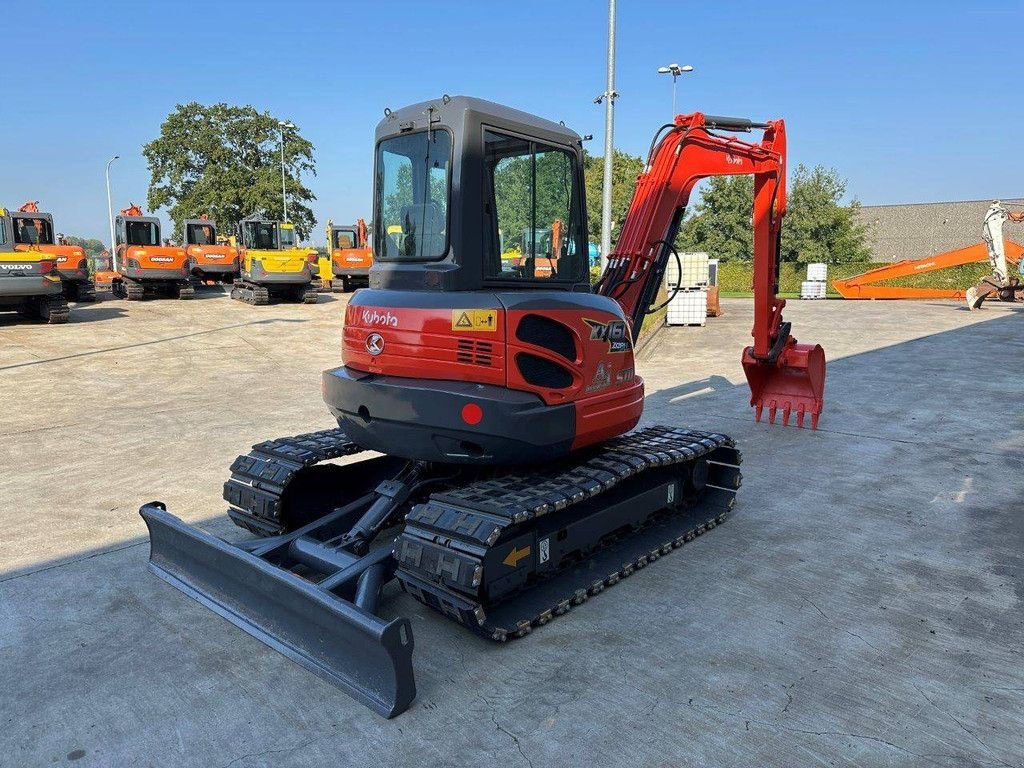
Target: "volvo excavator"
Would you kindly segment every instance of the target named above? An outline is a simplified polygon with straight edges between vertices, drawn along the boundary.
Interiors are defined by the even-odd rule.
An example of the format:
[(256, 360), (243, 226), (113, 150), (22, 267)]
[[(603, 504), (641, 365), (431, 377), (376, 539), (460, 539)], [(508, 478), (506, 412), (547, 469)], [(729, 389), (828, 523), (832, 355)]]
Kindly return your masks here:
[[(257, 537), (232, 544), (179, 520), (157, 501), (139, 509), (150, 531), (150, 568), (163, 579), (386, 717), (402, 713), (415, 698), (412, 622), (380, 615), (386, 586), (396, 582), (408, 595), (470, 631), (499, 643), (525, 635), (725, 521), (740, 483), (740, 451), (726, 434), (671, 425), (636, 428), (644, 408), (644, 382), (635, 370), (633, 344), (656, 297), (690, 193), (705, 176), (754, 175), (754, 341), (741, 355), (756, 416), (816, 426), (823, 407), (825, 360), (821, 346), (796, 343), (777, 296), (778, 246), (785, 206), (785, 123), (695, 114), (678, 116), (657, 133), (606, 270), (594, 289), (589, 282), (581, 137), (563, 125), (473, 97), (445, 97), (386, 113), (376, 130), (371, 288), (355, 292), (346, 309), (341, 365), (322, 374), (322, 394), (338, 428), (262, 442), (234, 461), (224, 491), (231, 519)], [(501, 233), (541, 229), (561, 221), (559, 256), (547, 263), (502, 260)], [(762, 131), (756, 144), (732, 134)]]
[(53, 256), (62, 284), (62, 290), (66, 300), (80, 302), (94, 302), (96, 298), (94, 282), (90, 279), (86, 253), (81, 246), (68, 244), (55, 234), (52, 215), (39, 211), (38, 201), (28, 201), (11, 214), (14, 231), (15, 249), (23, 251), (34, 249)]
[(33, 245), (22, 246), (16, 239), (14, 220), (9, 209), (0, 208), (0, 310), (14, 310), (24, 317), (34, 317), (51, 324), (65, 324), (69, 318), (69, 307), (63, 294), (61, 278), (56, 269), (56, 260), (52, 254), (43, 252)]
[(180, 247), (162, 244), (160, 219), (146, 215), (138, 205), (130, 203), (129, 207), (121, 210), (115, 220), (115, 241), (114, 270), (118, 275), (112, 279), (112, 291), (115, 296), (131, 301), (142, 300), (148, 295), (175, 297), (181, 299), (191, 299), (194, 295), (194, 288), (190, 279), (186, 251)]
[(238, 237), (241, 274), (234, 282), (230, 297), (255, 305), (266, 305), (274, 298), (314, 304), (318, 301), (317, 290), (312, 281), (317, 267), (317, 254), (315, 249), (297, 247), (294, 225), (288, 222), (271, 221), (255, 215), (244, 218), (238, 225)]

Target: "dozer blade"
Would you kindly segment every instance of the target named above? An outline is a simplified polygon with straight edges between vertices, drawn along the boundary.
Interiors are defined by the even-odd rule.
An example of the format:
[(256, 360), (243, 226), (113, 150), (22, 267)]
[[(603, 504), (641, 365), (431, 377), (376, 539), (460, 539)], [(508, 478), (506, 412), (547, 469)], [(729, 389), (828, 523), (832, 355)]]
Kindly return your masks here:
[(409, 619), (401, 618), (386, 621), (287, 570), (187, 524), (167, 512), (160, 502), (152, 502), (139, 509), (151, 533), (150, 568), (156, 575), (258, 639), (332, 683), (384, 717), (393, 717), (405, 711), (416, 695), (412, 662), (413, 638)]
[(742, 362), (751, 392), (750, 404), (755, 408), (755, 419), (760, 422), (765, 408), (768, 408), (769, 422), (775, 424), (778, 411), (782, 411), (782, 424), (788, 427), (791, 415), (795, 413), (798, 427), (803, 427), (805, 416), (810, 415), (812, 429), (816, 429), (823, 406), (826, 361), (823, 349), (820, 345), (789, 344), (773, 363), (754, 358), (750, 347), (745, 349)]

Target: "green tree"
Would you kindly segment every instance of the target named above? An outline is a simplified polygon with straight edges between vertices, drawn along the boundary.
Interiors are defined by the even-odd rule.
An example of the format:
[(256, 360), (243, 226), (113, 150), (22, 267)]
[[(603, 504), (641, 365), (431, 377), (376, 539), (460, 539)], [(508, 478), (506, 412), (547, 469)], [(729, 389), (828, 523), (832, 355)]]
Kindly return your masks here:
[[(181, 240), (181, 221), (207, 213), (214, 219), (222, 232), (228, 233), (240, 219), (253, 214), (276, 220), (282, 216), (280, 134), (278, 119), (267, 112), (261, 113), (251, 106), (239, 107), (221, 103), (208, 106), (194, 102), (179, 106), (162, 122), (160, 136), (143, 146), (151, 176), (147, 199), (149, 209), (168, 208), (174, 224), (174, 239)], [(315, 174), (312, 144), (292, 128), (286, 135), (284, 158), (289, 217), (295, 225), (300, 239), (308, 238), (316, 222), (309, 203), (316, 198), (300, 180), (304, 173)]]
[[(623, 222), (631, 202), (638, 175), (643, 171), (645, 161), (640, 157), (616, 150), (613, 154), (612, 173), (612, 243), (616, 242)], [(588, 213), (588, 236), (591, 241), (599, 243), (601, 239), (602, 197), (604, 168), (604, 160), (602, 156), (592, 156), (586, 153), (584, 163), (586, 196)]]
[(753, 203), (753, 178), (749, 176), (717, 176), (708, 179), (702, 191), (701, 198), (693, 207), (693, 213), (684, 221), (677, 239), (677, 248), (688, 251), (705, 251), (724, 262), (735, 259), (748, 260), (752, 258), (753, 248), (751, 219)]
[[(783, 261), (802, 263), (822, 262), (834, 264), (866, 260), (869, 256), (865, 229), (856, 223), (855, 216), (859, 203), (855, 200), (847, 205), (840, 204), (848, 186), (837, 171), (819, 166), (812, 169), (800, 164), (790, 179), (787, 212), (783, 223), (781, 257)], [(680, 249), (706, 251), (723, 261), (752, 258), (752, 232), (753, 180), (751, 176), (711, 177), (703, 189), (701, 198), (681, 228), (676, 244)]]
[(857, 224), (855, 218), (859, 203), (856, 199), (846, 206), (839, 204), (847, 189), (847, 184), (835, 169), (827, 169), (820, 166), (810, 169), (800, 164), (792, 175), (787, 214), (783, 225), (782, 260), (804, 264), (819, 262), (834, 264), (868, 260), (870, 254), (865, 238), (866, 228)]
[(84, 238), (73, 236), (66, 236), (65, 241), (70, 245), (82, 247), (88, 257), (94, 257), (98, 255), (106, 249), (106, 245), (100, 240), (92, 238)]

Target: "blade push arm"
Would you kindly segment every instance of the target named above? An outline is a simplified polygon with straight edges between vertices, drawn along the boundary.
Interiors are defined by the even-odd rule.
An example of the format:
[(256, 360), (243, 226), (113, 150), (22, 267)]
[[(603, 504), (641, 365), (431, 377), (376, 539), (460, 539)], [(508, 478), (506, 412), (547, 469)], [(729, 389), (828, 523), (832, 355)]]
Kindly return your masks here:
[[(645, 171), (640, 175), (617, 245), (595, 290), (616, 300), (631, 319), (634, 341), (657, 294), (670, 255), (675, 254), (673, 243), (693, 189), (700, 180), (712, 176), (753, 175), (754, 181), (753, 234), (754, 296), (753, 346), (745, 349), (743, 359), (758, 420), (765, 406), (773, 423), (777, 409), (782, 409), (784, 423), (788, 423), (790, 412), (796, 412), (801, 427), (805, 413), (811, 413), (814, 426), (822, 408), (824, 377), (824, 353), (819, 346), (797, 345), (781, 315), (786, 301), (777, 296), (780, 236), (786, 205), (786, 140), (784, 120), (757, 123), (743, 118), (721, 117), (697, 113), (677, 116), (674, 123), (663, 127), (655, 138)], [(756, 144), (734, 137), (715, 134), (712, 129), (735, 131), (763, 130), (762, 141)]]

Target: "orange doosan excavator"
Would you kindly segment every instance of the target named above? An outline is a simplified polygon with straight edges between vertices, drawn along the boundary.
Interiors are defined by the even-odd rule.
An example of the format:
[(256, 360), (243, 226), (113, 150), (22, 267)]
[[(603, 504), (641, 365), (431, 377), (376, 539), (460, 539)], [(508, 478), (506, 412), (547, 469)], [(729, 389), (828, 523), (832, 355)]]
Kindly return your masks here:
[(372, 250), (369, 246), (365, 221), (360, 217), (355, 225), (336, 225), (329, 220), (327, 224), (327, 232), (333, 277), (331, 287), (333, 291), (349, 292), (355, 288), (368, 286), (370, 268), (373, 264)]
[[(741, 353), (755, 411), (816, 425), (823, 406), (825, 355), (819, 345), (796, 344), (776, 293), (779, 237), (786, 207), (784, 122), (682, 114), (658, 131), (606, 270), (595, 288), (590, 285), (581, 137), (563, 125), (480, 99), (447, 96), (386, 113), (376, 132), (372, 288), (356, 292), (346, 308), (341, 365), (322, 373), (322, 394), (339, 428), (263, 442), (234, 462), (225, 490), (232, 520), (262, 537), (232, 544), (177, 519), (158, 501), (141, 508), (151, 536), (151, 567), (156, 574), (387, 717), (404, 711), (415, 695), (412, 622), (380, 611), (383, 587), (394, 580), (413, 598), (477, 635), (500, 642), (523, 636), (724, 521), (740, 484), (740, 453), (728, 435), (674, 425), (636, 427), (644, 408), (644, 382), (635, 370), (634, 343), (658, 293), (690, 193), (705, 176), (753, 175), (754, 342)], [(503, 260), (501, 233), (541, 229), (562, 221), (557, 257), (540, 269), (535, 259)], [(756, 144), (734, 135), (754, 129), (764, 133)], [(343, 456), (355, 459), (346, 465), (323, 463)]]
[(194, 291), (188, 269), (188, 258), (183, 248), (162, 244), (159, 218), (146, 216), (140, 207), (132, 203), (128, 208), (121, 210), (115, 221), (115, 244), (114, 271), (118, 274), (112, 281), (112, 290), (115, 296), (131, 300), (141, 300), (147, 295), (160, 295), (185, 299), (192, 298)]
[(188, 219), (183, 222), (183, 246), (188, 254), (189, 273), (198, 280), (231, 284), (240, 275), (238, 250), (233, 245), (218, 242), (218, 233), (216, 223), (208, 218), (208, 214), (202, 214), (196, 219)]
[(55, 233), (52, 215), (39, 210), (37, 201), (28, 201), (15, 211), (10, 212), (14, 230), (14, 240), (16, 251), (33, 249), (55, 256), (56, 272), (61, 278), (63, 294), (68, 301), (91, 302), (96, 300), (95, 287), (89, 275), (87, 255), (82, 247), (63, 242), (63, 236)]

